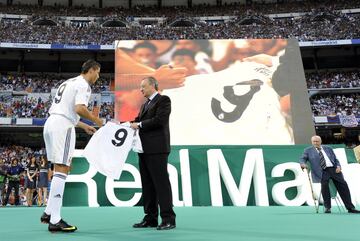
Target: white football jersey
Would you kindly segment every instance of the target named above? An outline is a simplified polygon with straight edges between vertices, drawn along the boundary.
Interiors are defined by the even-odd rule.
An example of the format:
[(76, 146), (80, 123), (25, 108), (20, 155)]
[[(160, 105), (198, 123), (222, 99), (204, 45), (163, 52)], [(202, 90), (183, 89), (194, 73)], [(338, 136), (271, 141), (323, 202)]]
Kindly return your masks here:
[(129, 152), (132, 150), (135, 152), (142, 152), (142, 146), (138, 132), (131, 128), (129, 123), (125, 123), (120, 125), (112, 122), (107, 122), (107, 124), (99, 129), (92, 137), (84, 150), (83, 155), (87, 160), (97, 171), (106, 176), (116, 180), (120, 178), (121, 173)]
[(167, 95), (171, 98), (172, 104), (172, 112), (170, 117), (171, 135), (171, 143), (174, 145), (231, 145), (270, 144), (293, 144), (293, 140), (292, 129), (281, 112), (279, 99), (278, 95), (272, 86), (271, 80), (274, 70), (260, 64), (252, 62), (237, 62), (225, 70), (209, 74), (195, 75), (187, 78), (184, 87), (174, 89), (164, 90), (163, 94)]
[(57, 90), (55, 95), (50, 109), (48, 114), (56, 114), (64, 116), (68, 119), (75, 125), (80, 121), (80, 117), (75, 111), (75, 105), (83, 104), (87, 107), (91, 94), (91, 90), (90, 86), (86, 80), (80, 75), (79, 76), (67, 80), (60, 85)]

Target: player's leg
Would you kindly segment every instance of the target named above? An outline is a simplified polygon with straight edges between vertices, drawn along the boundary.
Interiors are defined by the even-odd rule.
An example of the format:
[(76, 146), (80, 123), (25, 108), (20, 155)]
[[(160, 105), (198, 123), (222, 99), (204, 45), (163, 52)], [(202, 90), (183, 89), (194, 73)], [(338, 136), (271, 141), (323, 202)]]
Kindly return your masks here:
[[(45, 146), (47, 158), (49, 162), (54, 163), (55, 157), (54, 158), (55, 152), (53, 147), (54, 145), (53, 140), (52, 126), (54, 126), (53, 121), (50, 116), (46, 122), (44, 126), (43, 135)], [(51, 210), (50, 195), (48, 201), (48, 202), (44, 212), (43, 213), (40, 219), (41, 223), (49, 224), (50, 220), (51, 213), (50, 210)]]
[(66, 179), (71, 165), (71, 160), (75, 147), (75, 132), (74, 128), (69, 128), (66, 132), (66, 136), (64, 144), (64, 148), (62, 148), (62, 152), (61, 158), (55, 159), (54, 163), (54, 173), (49, 196), (50, 207), (49, 210), (51, 214), (48, 230), (52, 232), (62, 231), (63, 232), (72, 232), (78, 229), (77, 227), (72, 225), (67, 224), (61, 217), (61, 210)]
[(60, 211), (62, 206), (63, 196), (66, 179), (68, 174), (71, 162), (71, 158), (75, 147), (75, 131), (71, 123), (66, 124), (66, 120), (63, 118), (54, 116), (50, 116), (45, 125), (44, 130), (44, 137), (48, 160), (54, 164), (54, 172), (49, 195), (48, 204), (41, 218), (41, 222), (45, 223), (49, 223), (48, 231), (57, 231), (72, 232), (76, 230), (76, 227), (67, 224), (62, 220)]
[(65, 184), (69, 168), (68, 166), (59, 164), (54, 164), (54, 173), (49, 197), (51, 205), (50, 205), (49, 209), (51, 216), (50, 223), (54, 224), (58, 223), (61, 219), (60, 211), (62, 206), (63, 195), (64, 191)]

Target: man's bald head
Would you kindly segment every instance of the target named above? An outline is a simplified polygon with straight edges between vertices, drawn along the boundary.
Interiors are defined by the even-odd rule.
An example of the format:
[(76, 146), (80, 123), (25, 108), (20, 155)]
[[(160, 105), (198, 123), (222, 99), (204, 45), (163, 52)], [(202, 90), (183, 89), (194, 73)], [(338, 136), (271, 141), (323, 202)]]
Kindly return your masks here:
[(311, 139), (312, 145), (316, 148), (320, 148), (322, 141), (320, 136), (314, 135), (314, 137), (313, 135)]

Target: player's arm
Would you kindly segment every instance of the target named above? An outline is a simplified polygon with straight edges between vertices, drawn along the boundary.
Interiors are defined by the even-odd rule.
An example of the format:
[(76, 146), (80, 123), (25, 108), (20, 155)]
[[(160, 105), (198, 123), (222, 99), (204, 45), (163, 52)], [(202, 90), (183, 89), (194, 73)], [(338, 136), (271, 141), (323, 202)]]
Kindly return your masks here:
[(96, 129), (95, 128), (91, 126), (86, 124), (86, 123), (79, 121), (77, 125), (77, 127), (79, 127), (83, 129), (87, 134), (91, 135), (95, 133), (96, 131)]
[(121, 49), (117, 49), (115, 53), (117, 61), (116, 62), (115, 73), (116, 77), (122, 79), (116, 83), (117, 85), (114, 89), (125, 90), (131, 90), (139, 88), (139, 84), (143, 78), (151, 76), (157, 79), (162, 89), (177, 88), (183, 86), (183, 83), (185, 80), (187, 69), (183, 67), (174, 68), (168, 65), (163, 65), (156, 69), (151, 68), (143, 64), (137, 62)]
[[(103, 121), (98, 117), (94, 116), (87, 108), (84, 104), (78, 104), (76, 105), (75, 106), (75, 110), (77, 114), (83, 118), (87, 119), (93, 122), (98, 126), (100, 127), (103, 125)], [(85, 125), (80, 124), (80, 127), (78, 123), (78, 125), (79, 127), (84, 129), (85, 130), (84, 128), (87, 128), (85, 123), (82, 123)]]

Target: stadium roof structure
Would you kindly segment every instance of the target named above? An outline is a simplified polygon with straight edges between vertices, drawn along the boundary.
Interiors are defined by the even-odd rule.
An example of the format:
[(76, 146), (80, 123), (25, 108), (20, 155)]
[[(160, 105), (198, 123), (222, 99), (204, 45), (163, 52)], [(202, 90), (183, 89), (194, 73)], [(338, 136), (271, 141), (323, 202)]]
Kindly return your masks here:
[(136, 6), (187, 6), (203, 4), (216, 5), (230, 4), (237, 3), (243, 4), (260, 3), (275, 3), (294, 2), (298, 2), (303, 0), (39, 0), (0, 0), (0, 4), (8, 4), (6, 3), (19, 4), (35, 5), (46, 6), (69, 6), (92, 7), (113, 7), (118, 6), (126, 8)]

